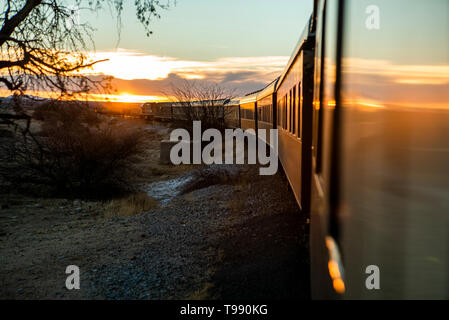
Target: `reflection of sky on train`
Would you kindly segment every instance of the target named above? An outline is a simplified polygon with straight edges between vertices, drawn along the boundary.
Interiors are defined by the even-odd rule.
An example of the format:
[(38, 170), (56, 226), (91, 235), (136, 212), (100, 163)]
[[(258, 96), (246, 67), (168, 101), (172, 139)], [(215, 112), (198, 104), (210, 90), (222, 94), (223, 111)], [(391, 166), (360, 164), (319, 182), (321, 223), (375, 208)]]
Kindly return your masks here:
[[(357, 50), (355, 57), (380, 60), (387, 60), (394, 64), (401, 64), (405, 65), (416, 64), (424, 65), (428, 64), (433, 65), (448, 64), (449, 58), (449, 48), (447, 43), (449, 26), (449, 7), (446, 0), (434, 0), (430, 1), (414, 0), (352, 0), (348, 2), (348, 20), (350, 24), (349, 32), (360, 41), (358, 47), (356, 42), (352, 48)], [(380, 30), (367, 30), (365, 23), (368, 16), (365, 9), (371, 5), (377, 5), (380, 10)]]
[(351, 99), (355, 104), (357, 95), (359, 98), (364, 97), (360, 104), (369, 107), (377, 107), (382, 106), (382, 101), (386, 102), (390, 105), (413, 107), (418, 107), (444, 109), (449, 108), (449, 65), (395, 65), (386, 60), (374, 60), (353, 58), (348, 58), (343, 61), (343, 66), (346, 88), (345, 92), (346, 104)]
[[(422, 1), (418, 0), (397, 1), (379, 0), (375, 1), (357, 0), (347, 1), (347, 16), (346, 35), (348, 39), (357, 39), (357, 41), (345, 41), (344, 46), (343, 72), (344, 76), (344, 96), (347, 104), (357, 104), (362, 107), (380, 107), (386, 104), (392, 106), (449, 109), (449, 3), (445, 0)], [(366, 7), (373, 4), (378, 6), (380, 10), (380, 29), (368, 30), (364, 24), (367, 18)]]
[[(449, 122), (449, 0), (347, 0), (348, 19), (345, 26), (342, 76), (343, 92), (343, 106), (341, 114), (341, 160), (340, 193), (341, 203), (338, 214), (344, 221), (340, 231), (341, 248), (344, 256), (348, 298), (409, 299), (447, 298), (449, 256), (448, 243), (449, 182), (445, 174), (449, 160), (449, 142), (447, 136)], [(380, 266), (382, 289), (370, 294), (363, 285), (364, 281), (362, 269), (371, 264)], [(380, 29), (369, 30), (364, 24), (368, 16), (365, 8), (370, 5), (377, 5), (380, 10)]]

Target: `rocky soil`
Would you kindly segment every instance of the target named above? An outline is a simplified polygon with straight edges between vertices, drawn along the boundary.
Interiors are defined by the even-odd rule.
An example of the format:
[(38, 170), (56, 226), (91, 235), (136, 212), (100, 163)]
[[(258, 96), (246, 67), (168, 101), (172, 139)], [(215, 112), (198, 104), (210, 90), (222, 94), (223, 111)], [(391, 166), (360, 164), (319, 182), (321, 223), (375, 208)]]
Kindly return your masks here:
[[(34, 198), (11, 194), (3, 195), (0, 199), (2, 206), (0, 213), (0, 298), (16, 299), (309, 299), (309, 275), (307, 221), (298, 209), (291, 191), (282, 173), (272, 176), (260, 176), (256, 166), (169, 167), (157, 164), (158, 142), (162, 134), (152, 142), (148, 158), (152, 159), (144, 170), (140, 183), (149, 201), (137, 212), (122, 209), (130, 204), (121, 200), (109, 202)], [(68, 291), (65, 287), (67, 265), (78, 265), (81, 271), (81, 290)]]

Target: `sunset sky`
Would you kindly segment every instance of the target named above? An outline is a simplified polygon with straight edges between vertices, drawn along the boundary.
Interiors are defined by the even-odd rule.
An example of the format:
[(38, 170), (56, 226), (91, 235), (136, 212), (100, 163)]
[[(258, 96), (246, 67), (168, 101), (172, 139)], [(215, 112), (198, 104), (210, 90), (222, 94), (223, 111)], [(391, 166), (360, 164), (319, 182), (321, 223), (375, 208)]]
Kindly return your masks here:
[(182, 78), (194, 81), (217, 82), (229, 88), (237, 89), (242, 93), (249, 92), (260, 88), (275, 78), (285, 66), (312, 11), (313, 0), (279, 0), (275, 2), (267, 0), (179, 0), (168, 11), (161, 11), (161, 19), (153, 21), (151, 28), (154, 34), (147, 38), (144, 29), (136, 19), (132, 1), (128, 1), (123, 13), (120, 40), (115, 20), (107, 8), (104, 12), (92, 13), (81, 10), (80, 17), (81, 22), (88, 22), (96, 28), (94, 39), (96, 47), (95, 58), (111, 60), (97, 65), (91, 72), (115, 76), (114, 85), (121, 96), (118, 100), (139, 102), (149, 100), (157, 100), (168, 85)]

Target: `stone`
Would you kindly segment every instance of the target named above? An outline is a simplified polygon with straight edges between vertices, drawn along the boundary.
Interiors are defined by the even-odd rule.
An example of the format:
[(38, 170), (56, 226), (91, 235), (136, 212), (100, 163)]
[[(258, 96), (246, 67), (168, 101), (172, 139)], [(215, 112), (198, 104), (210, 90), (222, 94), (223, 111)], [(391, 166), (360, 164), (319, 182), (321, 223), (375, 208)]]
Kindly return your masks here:
[(163, 140), (161, 141), (160, 156), (160, 164), (164, 164), (168, 165), (173, 163), (172, 162), (170, 158), (170, 154), (172, 147), (180, 143), (185, 143), (190, 145), (191, 144), (190, 142), (180, 141)]

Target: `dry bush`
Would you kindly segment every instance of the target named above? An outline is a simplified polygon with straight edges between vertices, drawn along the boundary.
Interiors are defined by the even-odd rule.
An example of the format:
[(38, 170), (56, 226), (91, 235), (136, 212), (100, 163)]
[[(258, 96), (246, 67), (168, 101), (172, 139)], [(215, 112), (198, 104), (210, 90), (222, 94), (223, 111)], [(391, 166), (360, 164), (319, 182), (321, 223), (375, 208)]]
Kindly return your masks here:
[(209, 165), (211, 166), (204, 167), (197, 170), (192, 173), (193, 178), (191, 181), (184, 185), (181, 191), (181, 194), (186, 194), (191, 192), (209, 187), (215, 185), (234, 184), (239, 182), (241, 178), (240, 176), (241, 172), (237, 166), (227, 165)]
[(122, 125), (110, 123), (107, 118), (101, 117), (87, 106), (74, 103), (50, 102), (37, 108), (33, 116), (34, 120), (39, 123), (39, 130), (16, 135), (13, 143), (2, 145), (0, 164), (0, 174), (8, 181), (16, 185), (30, 184), (47, 186), (53, 191), (94, 197), (126, 187), (126, 181), (127, 171), (131, 169), (142, 150), (143, 133), (137, 129), (127, 128)]
[(108, 205), (105, 206), (105, 214), (104, 214), (106, 218), (117, 217), (126, 217), (131, 216), (135, 214), (140, 214), (146, 211), (148, 211), (157, 207), (157, 200), (148, 196), (146, 193), (141, 192), (141, 193), (134, 194), (124, 198), (110, 201)]
[(176, 84), (172, 84), (168, 93), (166, 93), (167, 97), (173, 102), (172, 113), (177, 113), (173, 117), (178, 127), (183, 127), (192, 132), (192, 121), (201, 121), (202, 130), (206, 130), (212, 128), (223, 130), (229, 126), (235, 116), (235, 108), (228, 107), (226, 104), (233, 100), (236, 95), (235, 90), (228, 89), (217, 83), (207, 84), (199, 82), (185, 80)]

